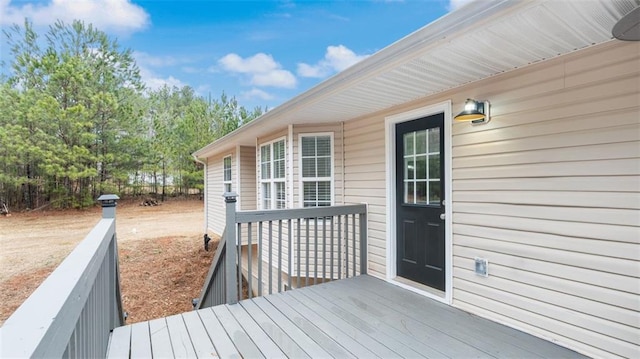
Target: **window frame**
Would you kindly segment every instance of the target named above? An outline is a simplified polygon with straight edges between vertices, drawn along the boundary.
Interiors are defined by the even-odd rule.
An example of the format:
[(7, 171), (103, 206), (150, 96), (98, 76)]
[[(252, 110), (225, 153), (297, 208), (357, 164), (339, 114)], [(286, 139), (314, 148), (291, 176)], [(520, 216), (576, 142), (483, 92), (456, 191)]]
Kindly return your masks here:
[[(282, 209), (288, 208), (287, 197), (287, 145), (287, 140), (286, 135), (269, 141), (258, 144), (258, 160), (257, 166), (259, 170), (258, 172), (259, 194), (259, 208), (263, 210)], [(284, 153), (282, 159), (284, 172), (282, 177), (278, 178), (274, 178), (275, 168), (274, 163), (274, 144), (279, 142), (283, 142), (283, 147)], [(270, 152), (269, 155), (270, 157), (268, 162), (270, 165), (269, 172), (269, 178), (263, 178), (263, 163), (267, 163), (262, 161), (262, 154), (263, 148), (268, 146)], [(266, 209), (265, 202), (266, 198), (265, 197), (264, 184), (269, 184), (270, 206)], [(279, 201), (277, 197), (278, 192), (276, 188), (281, 182), (284, 192), (284, 198)], [(282, 208), (277, 206), (278, 203), (282, 203)]]
[[(232, 192), (233, 184), (232, 185), (233, 179), (233, 170), (232, 172), (233, 164), (232, 155), (230, 154), (228, 155), (223, 157), (222, 165), (223, 163), (222, 175), (223, 191), (224, 193), (228, 192)], [(229, 180), (225, 179), (225, 175), (227, 170), (225, 160), (229, 158), (229, 169), (228, 167), (229, 175)], [(229, 186), (229, 190), (227, 190), (227, 185)]]
[[(335, 153), (334, 149), (335, 145), (334, 140), (334, 132), (318, 132), (316, 133), (298, 133), (298, 172), (299, 206), (305, 209), (304, 190), (304, 184), (308, 182), (321, 182), (328, 181), (330, 188), (330, 201), (329, 206), (335, 206)], [(330, 177), (303, 177), (303, 152), (302, 145), (304, 137), (329, 137), (330, 145)], [(316, 204), (315, 206), (311, 206), (308, 208), (314, 208), (321, 207)]]

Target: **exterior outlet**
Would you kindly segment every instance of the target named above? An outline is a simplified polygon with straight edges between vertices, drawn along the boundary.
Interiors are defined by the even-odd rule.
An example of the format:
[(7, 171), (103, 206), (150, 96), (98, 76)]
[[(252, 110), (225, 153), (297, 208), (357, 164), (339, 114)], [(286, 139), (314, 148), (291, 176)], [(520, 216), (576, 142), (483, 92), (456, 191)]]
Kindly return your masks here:
[(488, 277), (488, 260), (484, 258), (480, 258), (476, 257), (475, 259), (474, 257), (475, 263), (475, 272), (476, 274), (484, 277)]

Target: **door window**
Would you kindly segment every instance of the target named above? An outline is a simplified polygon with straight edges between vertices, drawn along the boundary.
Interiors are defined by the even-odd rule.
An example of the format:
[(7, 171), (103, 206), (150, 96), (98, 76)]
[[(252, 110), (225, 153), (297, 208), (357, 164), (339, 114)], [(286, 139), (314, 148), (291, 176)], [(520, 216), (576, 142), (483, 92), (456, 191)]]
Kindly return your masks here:
[(432, 128), (424, 130), (410, 132), (403, 134), (404, 161), (403, 165), (404, 175), (403, 191), (405, 204), (439, 204), (441, 200), (440, 167), (440, 128)]

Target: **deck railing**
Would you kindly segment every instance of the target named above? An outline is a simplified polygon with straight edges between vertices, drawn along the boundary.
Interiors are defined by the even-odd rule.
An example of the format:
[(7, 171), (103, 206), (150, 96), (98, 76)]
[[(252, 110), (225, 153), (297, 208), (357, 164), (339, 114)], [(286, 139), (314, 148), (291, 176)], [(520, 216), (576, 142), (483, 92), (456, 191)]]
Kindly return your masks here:
[(200, 308), (227, 303), (236, 303), (243, 295), (243, 277), (246, 281), (245, 294), (249, 298), (367, 273), (367, 209), (365, 204), (276, 210), (236, 211), (236, 194), (226, 192), (226, 228), (222, 240), (226, 245), (218, 250), (196, 307)]
[(118, 255), (115, 227), (115, 202), (117, 196), (103, 196), (103, 217), (86, 237), (0, 328), (1, 358), (45, 357), (77, 357), (81, 358), (104, 357), (106, 353), (111, 329), (124, 324), (119, 282)]
[(226, 243), (224, 239), (227, 235), (223, 233), (222, 238), (217, 247), (216, 252), (208, 273), (203, 287), (200, 296), (194, 304), (194, 308), (197, 309), (218, 305), (226, 303), (225, 293), (226, 281), (225, 258), (226, 260)]

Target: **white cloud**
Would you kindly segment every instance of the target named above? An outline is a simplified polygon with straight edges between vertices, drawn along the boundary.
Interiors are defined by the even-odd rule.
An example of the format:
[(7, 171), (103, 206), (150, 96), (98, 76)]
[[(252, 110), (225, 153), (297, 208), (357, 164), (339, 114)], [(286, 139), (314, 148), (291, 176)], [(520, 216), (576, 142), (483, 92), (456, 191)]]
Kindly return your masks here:
[(340, 45), (336, 46), (328, 46), (324, 58), (314, 65), (299, 62), (297, 70), (298, 75), (304, 77), (323, 78), (335, 72), (339, 72), (351, 66), (365, 58), (369, 55), (358, 55), (344, 45)]
[(452, 11), (457, 9), (475, 0), (449, 0), (449, 11)]
[(242, 92), (240, 95), (241, 98), (245, 100), (259, 99), (262, 100), (272, 100), (276, 97), (260, 89), (254, 88), (249, 91)]
[(159, 89), (165, 85), (169, 87), (176, 87), (181, 88), (187, 85), (180, 80), (170, 75), (170, 76), (164, 78), (161, 76), (145, 67), (139, 66), (141, 79), (145, 84), (147, 88), (151, 90), (155, 90)]
[(218, 63), (222, 69), (233, 73), (237, 73), (247, 75), (251, 85), (260, 86), (267, 86), (285, 88), (294, 88), (297, 83), (295, 76), (289, 71), (282, 69), (282, 66), (274, 60), (272, 56), (262, 53), (256, 54), (250, 57), (244, 58), (234, 53), (230, 53), (221, 58)]
[(133, 55), (136, 60), (136, 63), (143, 66), (158, 67), (172, 66), (177, 64), (183, 62), (171, 56), (155, 56), (144, 52), (134, 51)]
[(149, 23), (149, 14), (141, 7), (132, 3), (128, 0), (51, 0), (44, 3), (29, 3), (21, 2), (12, 5), (11, 0), (0, 0), (0, 25), (7, 25), (15, 23), (22, 24), (25, 17), (30, 19), (37, 26), (44, 26), (52, 24), (58, 19), (70, 23), (76, 19), (82, 20), (86, 23), (91, 23), (100, 30), (121, 33), (130, 33), (145, 28)]

